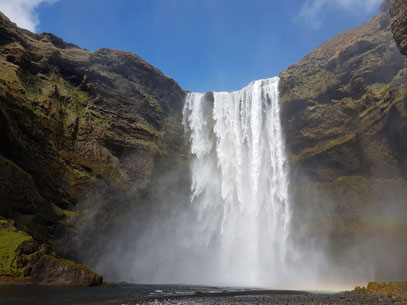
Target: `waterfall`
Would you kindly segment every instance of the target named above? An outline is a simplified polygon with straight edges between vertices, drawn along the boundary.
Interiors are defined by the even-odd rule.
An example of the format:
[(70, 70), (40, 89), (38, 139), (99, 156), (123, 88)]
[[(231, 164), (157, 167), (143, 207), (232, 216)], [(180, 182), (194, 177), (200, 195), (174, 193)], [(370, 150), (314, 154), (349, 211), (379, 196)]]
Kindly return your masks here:
[[(292, 287), (293, 274), (291, 261), (287, 263), (287, 245), (290, 223), (290, 206), (288, 196), (288, 180), (286, 158), (280, 120), (278, 90), (278, 77), (255, 81), (238, 92), (188, 93), (183, 112), (183, 123), (186, 135), (190, 142), (191, 157), (190, 168), (191, 179), (185, 179), (185, 171), (172, 173), (162, 178), (152, 192), (154, 204), (149, 204), (147, 210), (138, 211), (137, 218), (130, 217), (131, 222), (123, 225), (124, 229), (115, 231), (115, 237), (101, 260), (100, 269), (111, 271), (112, 278), (138, 283), (171, 284), (199, 284), (223, 286), (282, 288)], [(191, 180), (191, 191), (181, 186), (185, 193), (177, 193), (177, 183), (189, 183)]]
[(96, 269), (111, 281), (124, 281), (143, 284), (170, 284), (207, 285), (225, 287), (250, 287), (274, 289), (348, 289), (372, 278), (372, 270), (369, 259), (360, 261), (365, 246), (352, 247), (339, 262), (326, 256), (328, 250), (326, 238), (319, 240), (318, 224), (323, 223), (322, 228), (326, 228), (325, 212), (331, 207), (320, 207), (323, 219), (317, 219), (313, 224), (315, 208), (296, 215), (295, 220), (288, 193), (288, 167), (280, 118), (278, 77), (253, 82), (241, 90), (233, 92), (188, 93), (184, 104), (183, 121), (186, 136), (190, 144), (190, 169), (179, 167), (162, 175), (151, 187), (143, 204), (133, 206), (127, 217), (120, 218), (106, 239), (107, 243), (103, 251), (91, 258), (97, 261)]
[(253, 82), (241, 90), (233, 92), (191, 93), (187, 95), (183, 113), (183, 123), (190, 142), (193, 159), (191, 165), (192, 183), (190, 204), (195, 216), (191, 247), (202, 254), (197, 266), (193, 268), (196, 272), (207, 276), (208, 283), (247, 286), (262, 286), (279, 285), (284, 275), (290, 219), (290, 208), (288, 194), (288, 178), (279, 109), (278, 77)]

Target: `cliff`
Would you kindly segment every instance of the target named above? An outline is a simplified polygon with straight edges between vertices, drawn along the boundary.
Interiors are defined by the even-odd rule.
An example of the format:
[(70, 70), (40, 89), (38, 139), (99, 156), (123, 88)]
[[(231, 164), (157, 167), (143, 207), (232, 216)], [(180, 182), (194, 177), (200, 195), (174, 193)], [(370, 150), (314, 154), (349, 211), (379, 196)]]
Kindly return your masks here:
[(391, 18), (391, 25), (393, 34), (398, 46), (399, 46), (401, 53), (407, 56), (407, 2), (403, 0), (390, 0), (389, 5), (390, 12)]
[[(36, 34), (19, 28), (0, 13), (0, 218), (14, 220), (17, 228), (33, 236), (36, 242), (50, 244), (54, 250), (66, 257), (76, 257), (71, 245), (67, 242), (87, 225), (86, 221), (91, 218), (97, 221), (94, 228), (100, 236), (107, 229), (115, 214), (124, 214), (129, 205), (137, 205), (154, 179), (175, 167), (182, 168), (185, 151), (181, 113), (185, 93), (175, 81), (168, 77), (133, 53), (116, 50), (102, 49), (92, 52), (78, 47), (48, 33)], [(116, 194), (120, 194), (129, 200), (118, 200)]]
[[(291, 169), (292, 199), (294, 206), (294, 227), (300, 244), (304, 236), (313, 237), (321, 244), (328, 241), (324, 246), (337, 263), (344, 264), (345, 254), (355, 251), (356, 245), (366, 245), (356, 250), (365, 249), (358, 255), (366, 257), (366, 262), (378, 268), (375, 272), (379, 280), (401, 278), (407, 267), (400, 258), (407, 253), (405, 232), (407, 228), (404, 220), (407, 215), (405, 206), (407, 195), (407, 77), (407, 60), (400, 53), (392, 34), (388, 10), (389, 3), (385, 2), (380, 13), (359, 27), (345, 31), (326, 42), (280, 74), (281, 115), (286, 137)], [(398, 255), (392, 252), (397, 247)]]

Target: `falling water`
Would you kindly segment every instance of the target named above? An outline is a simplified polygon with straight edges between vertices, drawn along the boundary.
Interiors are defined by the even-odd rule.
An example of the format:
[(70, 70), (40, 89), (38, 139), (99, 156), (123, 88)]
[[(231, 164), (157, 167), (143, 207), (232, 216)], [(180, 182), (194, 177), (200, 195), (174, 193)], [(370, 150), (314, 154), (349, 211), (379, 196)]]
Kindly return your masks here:
[(164, 178), (164, 183), (158, 184), (154, 192), (156, 205), (149, 205), (151, 211), (140, 213), (138, 218), (115, 232), (115, 237), (103, 255), (98, 268), (111, 278), (140, 283), (171, 284), (200, 284), (224, 286), (290, 288), (293, 273), (289, 271), (291, 264), (286, 264), (290, 211), (288, 196), (286, 160), (279, 113), (278, 78), (254, 81), (241, 91), (210, 93), (189, 93), (186, 98), (183, 115), (183, 123), (191, 148), (191, 177), (192, 182), (190, 196), (179, 194), (173, 190), (178, 173)]
[(211, 268), (210, 283), (231, 284), (245, 286), (273, 286), (281, 284), (285, 266), (290, 215), (286, 161), (279, 111), (278, 77), (253, 82), (241, 90), (233, 92), (195, 93), (188, 93), (184, 108), (184, 126), (190, 141), (193, 158), (191, 166), (192, 175), (191, 204), (196, 216), (194, 227), (196, 244), (192, 245), (205, 254), (198, 265), (203, 269)]

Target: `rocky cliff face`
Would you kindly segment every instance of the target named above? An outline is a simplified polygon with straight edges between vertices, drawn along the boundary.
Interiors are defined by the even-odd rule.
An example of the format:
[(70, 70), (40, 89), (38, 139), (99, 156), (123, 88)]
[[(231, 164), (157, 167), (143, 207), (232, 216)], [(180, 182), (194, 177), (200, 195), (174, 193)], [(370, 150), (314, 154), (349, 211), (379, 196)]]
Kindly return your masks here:
[[(369, 244), (361, 254), (373, 259), (373, 266), (381, 266), (376, 272), (377, 279), (398, 278), (407, 268), (406, 263), (400, 263), (400, 256), (391, 254), (391, 249), (398, 248), (398, 253), (407, 254), (406, 241), (405, 236), (406, 224), (399, 221), (407, 216), (405, 205), (407, 196), (407, 68), (406, 57), (401, 55), (392, 35), (387, 2), (380, 13), (361, 26), (344, 32), (323, 44), (281, 74), (280, 90), (282, 107), (282, 120), (285, 130), (291, 168), (294, 210), (294, 224), (302, 241), (304, 236), (317, 236), (318, 242), (330, 240), (329, 248), (337, 261), (344, 261), (345, 253), (355, 251), (355, 245)], [(389, 243), (380, 245), (381, 240)]]
[[(70, 44), (51, 34), (36, 34), (20, 29), (0, 13), (0, 216), (5, 219), (14, 219), (18, 228), (30, 233), (39, 242), (49, 243), (62, 254), (72, 255), (63, 238), (78, 231), (88, 215), (97, 219), (96, 228), (102, 233), (116, 213), (124, 213), (129, 204), (135, 205), (142, 198), (158, 173), (162, 174), (174, 167), (181, 168), (185, 151), (181, 113), (184, 93), (177, 83), (132, 53), (117, 50), (101, 49), (91, 52)], [(117, 200), (117, 192), (130, 199), (125, 202)]]
[(283, 104), (282, 115), (285, 121), (287, 137), (292, 161), (301, 166), (309, 177), (315, 181), (328, 182), (345, 175), (355, 175), (379, 178), (407, 176), (406, 159), (407, 143), (403, 135), (407, 126), (405, 125), (407, 88), (406, 59), (400, 55), (390, 30), (389, 17), (386, 12), (382, 12), (360, 27), (343, 32), (314, 50), (298, 63), (291, 66), (281, 74), (281, 100)]
[(401, 53), (407, 56), (407, 2), (404, 0), (390, 0), (389, 6), (391, 18), (391, 25), (395, 40), (400, 49)]

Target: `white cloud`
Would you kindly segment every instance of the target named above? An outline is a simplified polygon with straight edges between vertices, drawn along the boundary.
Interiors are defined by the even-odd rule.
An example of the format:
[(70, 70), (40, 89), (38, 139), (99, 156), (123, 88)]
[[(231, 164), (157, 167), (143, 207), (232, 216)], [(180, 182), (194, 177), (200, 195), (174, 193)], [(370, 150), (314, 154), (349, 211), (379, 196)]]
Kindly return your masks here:
[(307, 23), (316, 28), (320, 28), (322, 25), (322, 14), (324, 10), (328, 8), (339, 9), (347, 11), (350, 13), (362, 16), (364, 16), (378, 10), (379, 7), (384, 0), (307, 0), (302, 7), (299, 16), (301, 18)]
[(37, 7), (41, 4), (46, 3), (50, 4), (54, 3), (59, 0), (0, 0), (0, 11), (6, 15), (10, 20), (14, 22), (20, 27), (32, 31), (36, 31), (39, 24), (39, 17), (36, 11)]

